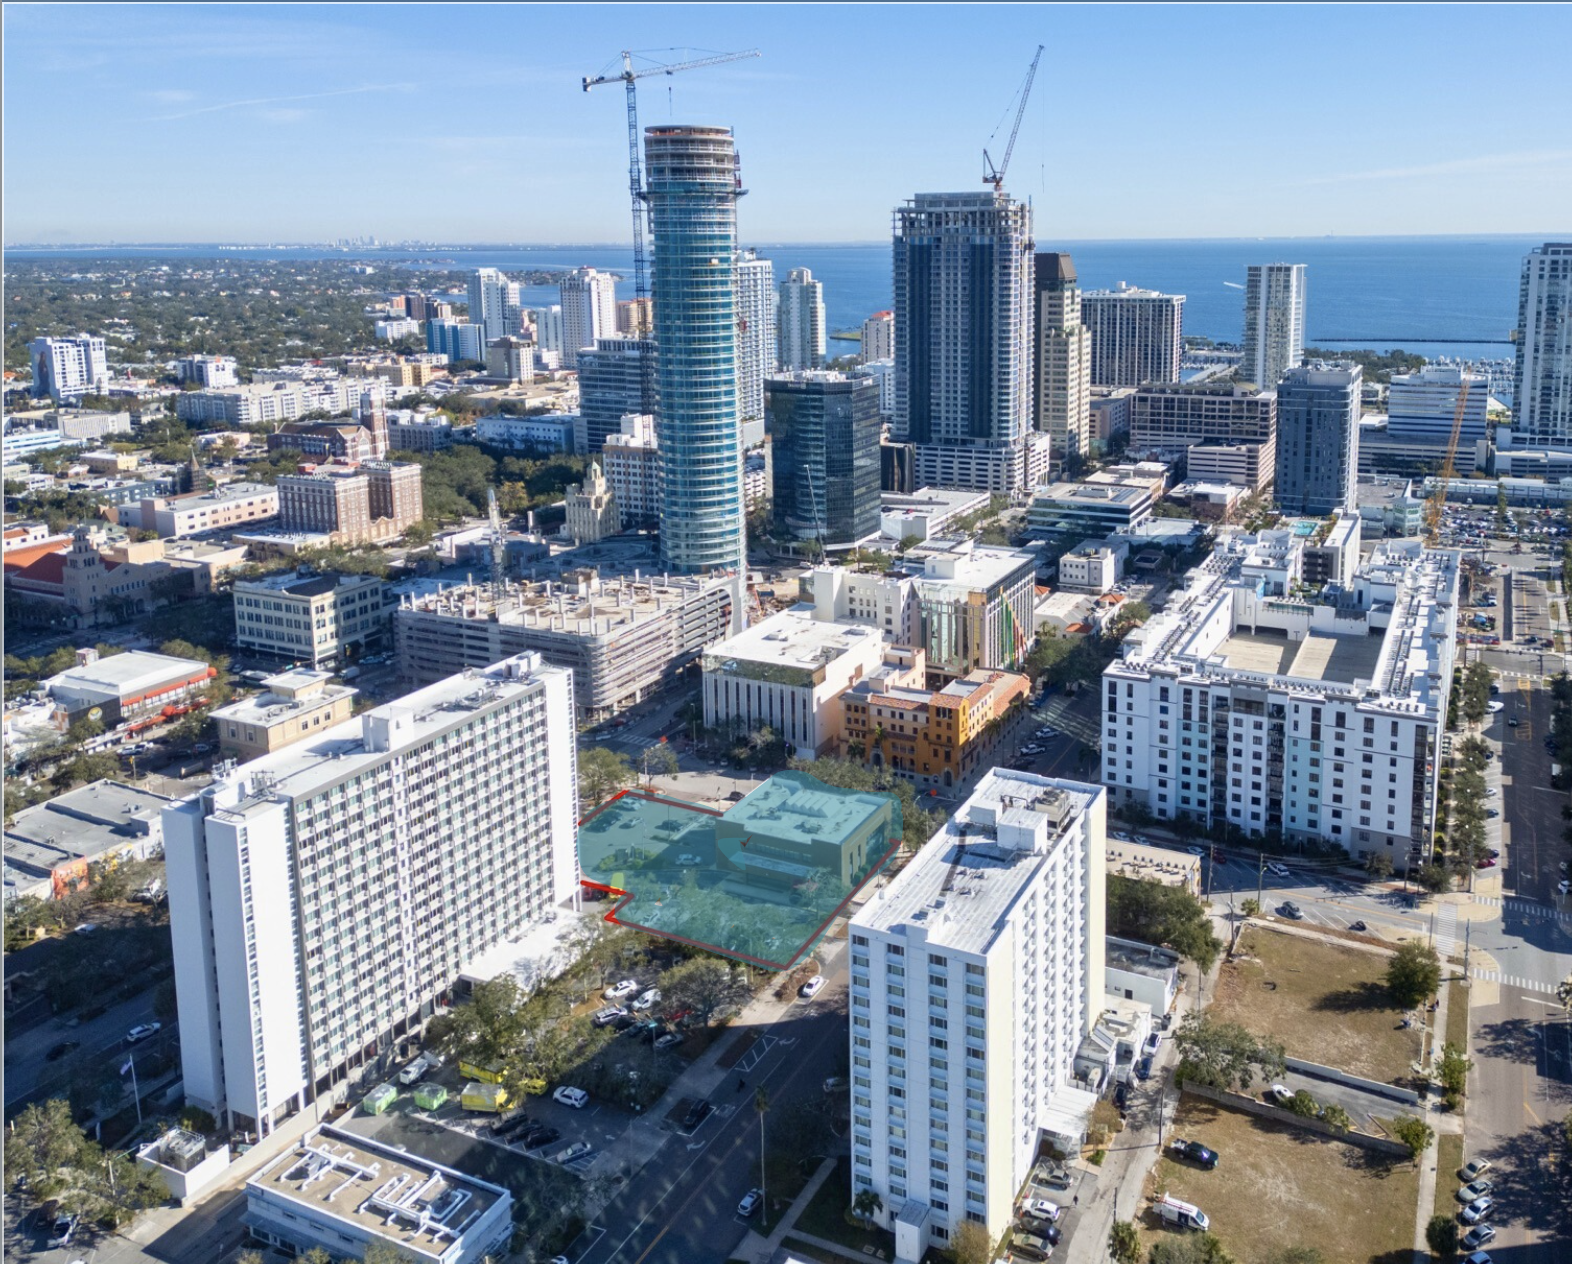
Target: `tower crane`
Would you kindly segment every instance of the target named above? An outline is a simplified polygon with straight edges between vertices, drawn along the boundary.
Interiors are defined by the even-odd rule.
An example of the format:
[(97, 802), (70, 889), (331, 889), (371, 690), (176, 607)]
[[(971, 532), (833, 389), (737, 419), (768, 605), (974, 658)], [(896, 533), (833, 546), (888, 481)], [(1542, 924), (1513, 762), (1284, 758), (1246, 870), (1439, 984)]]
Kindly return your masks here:
[(506, 548), (499, 507), (494, 487), (488, 487), (488, 505), (491, 583), (493, 600), (500, 601), (505, 591), (506, 580), (505, 559)]
[(1020, 93), (1020, 101), (1002, 160), (996, 169), (985, 146), (983, 153), (985, 167), (984, 184), (991, 184), (996, 192), (1000, 190), (1009, 164), (1044, 46), (1039, 44)]
[(1437, 544), (1450, 482), (1455, 475), (1455, 458), (1467, 404), (1469, 383), (1465, 375), (1461, 380), (1449, 440), (1440, 474), (1425, 507), (1424, 513), (1426, 546), (1434, 548)]
[(635, 284), (635, 295), (641, 299), (649, 295), (645, 258), (642, 194), (642, 177), (636, 92), (637, 79), (661, 74), (670, 75), (678, 72), (760, 56), (760, 51), (755, 49), (732, 53), (718, 54), (682, 62), (635, 68), (633, 61), (634, 53), (628, 50), (621, 51), (622, 71), (582, 79), (583, 91), (588, 92), (595, 87), (617, 82), (625, 84), (629, 154), (629, 187), (632, 211)]

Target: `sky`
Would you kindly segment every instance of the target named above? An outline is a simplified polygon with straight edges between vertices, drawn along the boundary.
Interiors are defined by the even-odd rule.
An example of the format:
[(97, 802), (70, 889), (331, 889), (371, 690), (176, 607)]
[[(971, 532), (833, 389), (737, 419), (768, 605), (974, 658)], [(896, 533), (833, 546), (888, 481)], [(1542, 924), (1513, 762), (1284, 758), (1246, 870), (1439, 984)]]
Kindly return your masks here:
[(748, 193), (739, 211), (745, 238), (757, 241), (885, 241), (893, 207), (916, 192), (980, 188), (983, 149), (1002, 157), (1016, 98), (1038, 43), (1045, 47), (1005, 185), (1033, 202), (1038, 236), (1057, 240), (1543, 232), (1564, 227), (1572, 200), (1572, 97), (1566, 77), (1572, 6), (831, 6), (93, 5), (6, 4), (4, 14), (4, 238), (6, 243), (314, 242), (343, 238), (532, 244), (622, 242), (629, 236), (624, 87), (580, 88), (581, 78), (615, 70), (626, 47), (643, 67), (755, 48), (760, 57), (640, 81), (640, 121), (732, 125)]

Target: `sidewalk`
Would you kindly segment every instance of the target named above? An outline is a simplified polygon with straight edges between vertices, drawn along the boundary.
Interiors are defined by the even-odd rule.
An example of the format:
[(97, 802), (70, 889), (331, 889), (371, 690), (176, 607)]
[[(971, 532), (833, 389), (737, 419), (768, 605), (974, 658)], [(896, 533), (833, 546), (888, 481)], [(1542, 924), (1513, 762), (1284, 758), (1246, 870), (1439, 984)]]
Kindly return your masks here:
[(781, 1217), (767, 1239), (752, 1230), (733, 1252), (734, 1257), (753, 1261), (753, 1264), (766, 1264), (774, 1258), (786, 1236), (791, 1235), (847, 1255), (853, 1254), (851, 1249), (808, 1234), (796, 1232), (794, 1226), (797, 1218), (834, 1172), (837, 1162), (836, 1156), (824, 1160), (806, 1185)]

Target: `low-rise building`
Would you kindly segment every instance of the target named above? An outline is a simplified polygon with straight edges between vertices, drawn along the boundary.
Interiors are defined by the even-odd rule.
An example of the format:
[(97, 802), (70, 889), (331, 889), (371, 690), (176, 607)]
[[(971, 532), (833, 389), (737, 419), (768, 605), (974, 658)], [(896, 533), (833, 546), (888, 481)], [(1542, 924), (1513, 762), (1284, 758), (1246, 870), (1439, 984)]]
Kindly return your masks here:
[(1171, 949), (1109, 935), (1105, 940), (1105, 990), (1108, 995), (1145, 1004), (1158, 1018), (1170, 1011), (1178, 992), (1180, 963), (1180, 955)]
[(583, 483), (566, 485), (564, 534), (578, 544), (594, 543), (616, 534), (620, 528), (620, 517), (614, 494), (598, 462), (591, 459)]
[(723, 869), (734, 869), (745, 882), (774, 890), (791, 889), (825, 875), (846, 894), (891, 847), (899, 844), (898, 805), (892, 796), (882, 793), (853, 791), (829, 786), (804, 772), (779, 771), (723, 813), (713, 824)]
[(935, 690), (924, 687), (923, 651), (891, 648), (880, 668), (849, 687), (842, 697), (844, 754), (892, 771), (921, 789), (956, 787), (982, 767), (1007, 736), (1004, 725), (1014, 710), (1024, 705), (1031, 688), (1028, 676), (990, 669), (977, 669)]
[(1249, 493), (1244, 486), (1228, 482), (1188, 479), (1174, 487), (1168, 494), (1169, 501), (1187, 506), (1197, 520), (1209, 522), (1232, 522)]
[(1403, 478), (1360, 477), (1356, 490), (1358, 511), (1363, 523), (1362, 534), (1367, 538), (1419, 536), (1423, 529), (1424, 500), (1411, 480)]
[(178, 705), (201, 692), (216, 673), (207, 662), (145, 651), (130, 651), (101, 658), (95, 648), (77, 650), (78, 665), (42, 682), (56, 708), (56, 725), (62, 732), (82, 718), (102, 723), (106, 731), (156, 714), (169, 706)]
[(498, 415), (477, 418), (475, 425), (475, 436), (478, 442), (492, 446), (522, 451), (556, 452), (572, 450), (576, 417), (568, 414), (540, 414), (524, 416)]
[(340, 664), (346, 655), (362, 652), (380, 642), (392, 613), (384, 598), (386, 583), (371, 575), (323, 575), (302, 571), (271, 575), (255, 580), (237, 581), (234, 587), (237, 647), (316, 667)]
[(350, 719), (358, 690), (333, 683), (330, 673), (305, 669), (294, 669), (269, 676), (262, 682), (263, 692), (211, 712), (219, 733), (220, 749), (227, 756), (247, 761), (319, 734), (325, 728)]
[(1275, 476), (1276, 464), (1275, 438), (1263, 442), (1195, 443), (1188, 448), (1187, 471), (1188, 478), (1209, 482), (1225, 482), (1234, 484), (1252, 492), (1262, 492), (1271, 485)]
[(448, 450), (455, 440), (454, 428), (446, 416), (436, 413), (421, 413), (404, 410), (389, 410), (389, 450), (419, 453), (431, 453)]
[(1160, 490), (1154, 494), (1150, 480), (1144, 478), (1110, 481), (1057, 482), (1040, 486), (1033, 497), (1026, 519), (1026, 531), (1031, 538), (1056, 540), (1080, 539), (1090, 535), (1104, 535), (1138, 525), (1149, 517), (1162, 494)]
[(813, 607), (804, 604), (782, 611), (708, 648), (703, 659), (704, 724), (709, 728), (750, 730), (767, 725), (782, 737), (793, 755), (808, 760), (834, 751), (843, 728), (842, 695), (856, 680), (878, 671), (888, 643), (878, 630), (865, 625), (822, 621), (814, 617)]
[(359, 388), (345, 380), (319, 378), (315, 380), (264, 380), (265, 372), (259, 369), (253, 384), (181, 392), (176, 399), (176, 413), (180, 419), (191, 423), (245, 426), (292, 421), (307, 413), (321, 411), (331, 415), (349, 412)]
[(180, 382), (195, 382), (199, 388), (214, 389), (239, 385), (237, 360), (232, 356), (198, 355), (179, 358), (176, 364), (176, 372)]
[(276, 487), (258, 483), (238, 482), (219, 486), (211, 491), (176, 497), (155, 497), (142, 500), (140, 524), (143, 530), (153, 530), (161, 537), (181, 537), (234, 528), (276, 517), (279, 512), (279, 492)]
[(922, 542), (943, 537), (946, 529), (955, 519), (987, 511), (990, 501), (989, 493), (960, 489), (925, 488), (908, 493), (885, 491), (880, 496), (879, 535), (897, 545), (913, 537)]
[(326, 1126), (312, 1130), (246, 1182), (245, 1224), (252, 1237), (296, 1257), (322, 1247), (334, 1257), (360, 1258), (374, 1242), (410, 1264), (472, 1264), (506, 1255), (512, 1231), (512, 1195), (503, 1187), (459, 1172), (407, 1151)]
[(1084, 544), (1062, 555), (1058, 565), (1059, 582), (1062, 588), (1098, 593), (1108, 592), (1120, 578), (1121, 558), (1117, 551), (1102, 544)]
[(166, 796), (112, 780), (100, 780), (67, 792), (45, 802), (18, 811), (4, 834), (4, 898), (7, 903), (16, 898), (59, 899), (91, 884), (93, 866), (157, 857), (163, 850), (162, 810), (174, 801)]

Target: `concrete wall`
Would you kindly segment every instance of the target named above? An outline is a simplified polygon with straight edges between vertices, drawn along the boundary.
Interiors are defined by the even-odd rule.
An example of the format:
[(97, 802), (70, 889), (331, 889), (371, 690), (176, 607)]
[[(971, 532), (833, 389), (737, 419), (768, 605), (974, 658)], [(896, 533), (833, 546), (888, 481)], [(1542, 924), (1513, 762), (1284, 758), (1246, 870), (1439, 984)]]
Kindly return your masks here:
[(1262, 1101), (1236, 1093), (1214, 1089), (1208, 1086), (1185, 1082), (1181, 1091), (1240, 1110), (1353, 1144), (1372, 1151), (1406, 1159), (1411, 1155), (1408, 1147), (1399, 1142), (1352, 1130), (1340, 1132), (1320, 1120), (1297, 1115), (1290, 1111), (1269, 1105)]

